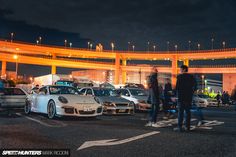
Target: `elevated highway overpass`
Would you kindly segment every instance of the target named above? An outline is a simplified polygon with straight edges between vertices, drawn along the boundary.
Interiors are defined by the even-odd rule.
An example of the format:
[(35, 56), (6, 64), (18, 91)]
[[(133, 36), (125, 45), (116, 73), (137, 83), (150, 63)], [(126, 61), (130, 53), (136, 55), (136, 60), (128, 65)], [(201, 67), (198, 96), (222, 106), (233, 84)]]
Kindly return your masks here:
[[(89, 69), (100, 69), (115, 70), (115, 84), (120, 83), (119, 76), (122, 75), (122, 83), (126, 82), (126, 71), (138, 71), (141, 69), (142, 71), (149, 72), (151, 68), (150, 66), (144, 67), (146, 66), (137, 65), (133, 66), (131, 65), (127, 65), (127, 60), (171, 60), (171, 67), (158, 67), (159, 71), (165, 73), (172, 73), (172, 84), (174, 85), (176, 81), (176, 76), (178, 73), (178, 61), (183, 61), (185, 65), (189, 65), (190, 60), (222, 59), (236, 59), (236, 48), (213, 50), (185, 51), (168, 51), (146, 52), (138, 51), (134, 52), (128, 51), (102, 51), (102, 52), (93, 50), (64, 47), (53, 46), (45, 45), (38, 45), (26, 43), (18, 42), (11, 42), (0, 40), (0, 59), (2, 62), (2, 67), (1, 76), (6, 76), (6, 62), (16, 62), (26, 64), (34, 64), (38, 65), (51, 66), (51, 73), (54, 74), (56, 73), (56, 67), (78, 68)], [(191, 65), (189, 71), (192, 73), (221, 73), (236, 74), (236, 66), (228, 67), (195, 67), (191, 68)], [(82, 60), (79, 58), (96, 59), (104, 59), (115, 60), (115, 62), (109, 62), (87, 61)], [(18, 60), (14, 59), (14, 55), (18, 55), (17, 59)]]

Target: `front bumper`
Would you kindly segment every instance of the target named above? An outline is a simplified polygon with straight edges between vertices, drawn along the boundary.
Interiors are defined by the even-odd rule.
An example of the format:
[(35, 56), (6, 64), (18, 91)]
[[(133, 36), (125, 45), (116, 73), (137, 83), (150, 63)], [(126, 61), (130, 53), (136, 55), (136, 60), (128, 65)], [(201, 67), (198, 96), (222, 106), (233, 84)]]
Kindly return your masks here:
[(151, 110), (151, 104), (143, 103), (139, 103), (135, 105), (137, 106), (136, 109), (142, 111), (147, 111)]
[(57, 108), (57, 115), (62, 116), (68, 116), (83, 117), (95, 117), (101, 115), (102, 115), (103, 111), (103, 108), (101, 107), (94, 108), (88, 109), (84, 109), (72, 107), (66, 107), (68, 106), (60, 107), (62, 106), (58, 107)]
[(108, 107), (104, 106), (103, 110), (103, 114), (117, 115), (118, 114), (134, 114), (134, 108), (132, 107)]

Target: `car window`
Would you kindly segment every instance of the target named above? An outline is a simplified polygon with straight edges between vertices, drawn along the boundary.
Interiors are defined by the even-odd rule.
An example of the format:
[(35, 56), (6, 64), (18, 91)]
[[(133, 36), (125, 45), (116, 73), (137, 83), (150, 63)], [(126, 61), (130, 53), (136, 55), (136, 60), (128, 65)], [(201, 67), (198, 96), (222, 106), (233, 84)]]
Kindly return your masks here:
[(81, 90), (80, 93), (84, 95), (86, 91), (86, 88), (85, 88)]
[(39, 94), (47, 94), (47, 91), (46, 87), (41, 88), (39, 90)]
[(129, 90), (121, 90), (121, 95), (126, 96), (130, 96), (130, 95), (128, 91)]
[(86, 95), (92, 95), (92, 90), (91, 89), (87, 89)]
[(148, 94), (144, 91), (146, 90), (136, 89), (129, 89), (132, 95), (137, 96), (145, 96)]
[(13, 91), (13, 95), (25, 95), (25, 94), (22, 90), (18, 88), (14, 88)]
[(77, 92), (77, 91), (74, 87), (64, 86), (49, 86), (50, 95), (51, 93), (52, 95), (59, 94), (76, 94)]

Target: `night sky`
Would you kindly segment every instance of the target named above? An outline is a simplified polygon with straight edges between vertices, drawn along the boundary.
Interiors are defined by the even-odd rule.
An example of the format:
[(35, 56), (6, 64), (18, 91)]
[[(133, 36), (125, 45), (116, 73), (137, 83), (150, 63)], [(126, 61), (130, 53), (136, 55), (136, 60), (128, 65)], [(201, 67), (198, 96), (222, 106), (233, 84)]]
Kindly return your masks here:
[(73, 43), (73, 47), (86, 47), (86, 41), (90, 40), (95, 43), (102, 43), (105, 49), (110, 49), (110, 43), (115, 42), (115, 49), (123, 50), (127, 50), (128, 42), (135, 46), (135, 50), (147, 50), (147, 42), (150, 42), (150, 51), (153, 45), (157, 46), (156, 50), (166, 50), (167, 46), (166, 42), (170, 41), (170, 50), (174, 50), (174, 45), (177, 44), (179, 50), (184, 50), (188, 49), (188, 40), (192, 41), (191, 49), (197, 49), (197, 43), (201, 43), (201, 49), (211, 49), (211, 38), (214, 38), (214, 48), (222, 48), (222, 41), (226, 41), (226, 47), (236, 47), (236, 31), (235, 27), (236, 23), (235, 19), (236, 15), (236, 0), (115, 0), (42, 0), (38, 1), (28, 0), (0, 0), (0, 38), (9, 38), (9, 32), (15, 32), (15, 39), (31, 42), (34, 42), (38, 36), (43, 36), (43, 43), (50, 44), (63, 45), (64, 38)]

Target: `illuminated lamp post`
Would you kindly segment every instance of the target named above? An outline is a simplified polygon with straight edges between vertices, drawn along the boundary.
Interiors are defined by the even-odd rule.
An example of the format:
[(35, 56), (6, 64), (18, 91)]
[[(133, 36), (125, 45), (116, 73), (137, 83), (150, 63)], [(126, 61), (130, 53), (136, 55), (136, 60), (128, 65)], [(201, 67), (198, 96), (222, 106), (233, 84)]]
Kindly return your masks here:
[(153, 45), (153, 50), (155, 53), (156, 47), (156, 45)]
[(223, 49), (225, 49), (226, 42), (224, 40), (222, 43)]
[(64, 44), (66, 48), (67, 45), (67, 40), (64, 40)]
[(175, 47), (175, 51), (177, 51), (178, 45), (173, 46)]
[(167, 51), (169, 51), (169, 46), (170, 42), (168, 40), (167, 42)]
[(13, 58), (14, 59), (16, 60), (16, 72), (15, 70), (16, 74), (16, 80), (17, 82), (18, 74), (18, 55), (14, 55)]
[(90, 49), (92, 50), (93, 46), (92, 42), (90, 45)]
[(147, 45), (147, 50), (149, 53), (149, 48), (150, 42), (148, 40)]
[(72, 46), (72, 43), (70, 41), (69, 45), (71, 49)]
[(207, 80), (204, 80), (205, 86), (204, 90), (205, 89), (207, 88)]
[(189, 39), (188, 43), (189, 45), (188, 44), (188, 49), (191, 50), (191, 41)]
[(202, 91), (204, 91), (204, 80), (205, 76), (203, 75), (201, 75), (202, 83)]
[(199, 43), (197, 44), (198, 50), (200, 50), (200, 44)]
[(11, 42), (13, 42), (14, 34), (12, 31), (10, 34), (11, 38)]
[(214, 49), (214, 38), (212, 38), (211, 40), (212, 46), (211, 44), (211, 49)]
[(114, 51), (114, 48), (115, 46), (113, 42), (111, 44), (112, 51)]
[(39, 39), (39, 43), (41, 46), (42, 41), (42, 37), (40, 35)]
[(132, 46), (133, 52), (135, 48), (135, 45)]

